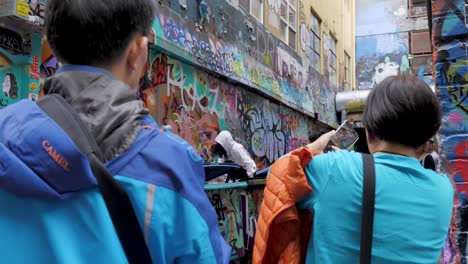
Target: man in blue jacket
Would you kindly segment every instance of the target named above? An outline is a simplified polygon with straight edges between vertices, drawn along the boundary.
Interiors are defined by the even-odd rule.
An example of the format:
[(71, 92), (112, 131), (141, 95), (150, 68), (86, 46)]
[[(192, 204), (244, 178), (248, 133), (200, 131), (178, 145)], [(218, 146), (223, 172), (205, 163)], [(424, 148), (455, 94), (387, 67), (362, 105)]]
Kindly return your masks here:
[[(147, 60), (148, 40), (155, 9), (151, 0), (48, 0), (46, 10), (47, 38), (54, 53), (65, 65), (43, 85), (45, 94), (58, 94), (64, 97), (87, 125), (104, 156), (103, 161), (129, 196), (154, 263), (228, 263), (231, 251), (219, 232), (216, 214), (204, 192), (204, 173), (201, 159), (189, 144), (170, 133), (162, 133), (134, 94)], [(32, 101), (21, 101), (0, 111), (0, 263), (127, 263), (126, 258), (87, 160), (62, 129)]]

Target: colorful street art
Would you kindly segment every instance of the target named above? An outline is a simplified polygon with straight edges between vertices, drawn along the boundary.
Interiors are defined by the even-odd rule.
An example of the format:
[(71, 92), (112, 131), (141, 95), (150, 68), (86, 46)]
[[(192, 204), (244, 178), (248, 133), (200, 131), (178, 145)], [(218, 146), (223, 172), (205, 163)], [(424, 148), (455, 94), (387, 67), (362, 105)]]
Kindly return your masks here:
[(238, 258), (248, 256), (253, 249), (255, 232), (257, 227), (257, 220), (260, 210), (260, 206), (263, 199), (263, 190), (264, 186), (244, 188), (236, 188), (213, 190), (208, 190), (207, 194), (217, 214), (219, 226), (221, 233), (227, 242), (233, 249), (232, 258)]
[[(152, 115), (160, 125), (170, 125), (173, 133), (178, 134), (196, 148), (206, 162), (213, 160), (211, 149), (220, 130), (229, 130), (238, 142), (243, 144), (257, 163), (259, 169), (266, 167), (288, 152), (309, 143), (309, 135), (329, 130), (328, 125), (336, 125), (335, 102), (335, 90), (329, 83), (328, 77), (322, 75), (313, 69), (311, 59), (304, 59), (264, 29), (255, 19), (245, 15), (239, 7), (238, 0), (217, 1), (213, 0), (160, 0), (153, 28), (156, 37), (155, 44), (151, 49), (148, 68), (149, 83), (139, 95)], [(54, 75), (60, 64), (45, 42), (41, 49), (41, 38), (40, 34), (4, 30), (0, 28), (0, 108), (26, 97), (35, 100), (39, 89), (39, 78), (46, 78)], [(233, 249), (233, 257), (248, 257), (253, 248), (258, 216), (263, 195), (263, 185), (207, 191), (208, 196), (218, 216), (220, 231)], [(37, 25), (44, 25), (44, 0), (21, 0), (29, 4), (29, 21)], [(268, 0), (268, 6), (279, 14), (281, 4), (279, 0)], [(316, 115), (321, 122), (310, 117)]]
[(25, 2), (29, 4), (29, 21), (31, 21), (36, 24), (40, 26), (44, 26), (45, 10), (45, 4), (46, 0), (23, 0), (23, 2)]
[[(159, 6), (157, 17), (153, 26), (156, 36), (156, 46), (169, 55), (225, 76), (234, 81), (253, 88), (299, 111), (312, 116), (317, 113), (320, 120), (332, 126), (336, 125), (336, 117), (333, 104), (328, 105), (323, 112), (317, 111), (316, 101), (331, 101), (335, 96), (335, 90), (330, 84), (324, 84), (331, 91), (323, 94), (331, 98), (314, 98), (314, 89), (323, 89), (308, 82), (307, 76), (314, 74), (309, 60), (300, 57), (285, 44), (272, 35), (259, 23), (254, 18), (247, 16), (230, 1), (187, 1), (185, 9), (175, 0), (168, 0)], [(269, 1), (268, 6), (274, 10), (278, 1)]]
[[(159, 8), (154, 23), (155, 44), (151, 49), (149, 68), (150, 88), (142, 92), (141, 96), (152, 114), (161, 125), (166, 124), (195, 147), (206, 161), (211, 161), (211, 149), (218, 131), (225, 129), (231, 131), (239, 142), (245, 145), (260, 167), (266, 167), (288, 151), (307, 143), (308, 135), (326, 126), (310, 117), (316, 117), (323, 123), (336, 126), (335, 101), (335, 91), (326, 78), (314, 70), (309, 59), (303, 59), (266, 30), (256, 20), (242, 14), (237, 1), (191, 1), (165, 0), (157, 3)], [(19, 53), (31, 52), (31, 40), (13, 31), (9, 35), (15, 42), (7, 41), (0, 30), (0, 45), (9, 52), (0, 56), (0, 83), (2, 87), (0, 98), (2, 107), (22, 98), (36, 99), (39, 86), (39, 77), (46, 78), (54, 74), (60, 64), (44, 40), (41, 52), (33, 52), (40, 55), (32, 59)], [(34, 84), (28, 85), (22, 83), (25, 79), (12, 71), (12, 65), (31, 65), (32, 72), (29, 77), (36, 77)], [(25, 0), (30, 4), (29, 15), (44, 19), (43, 0)], [(260, 91), (256, 93), (247, 90), (252, 88)], [(244, 20), (234, 19), (241, 14)], [(15, 44), (6, 47), (6, 42)], [(17, 62), (19, 57), (25, 62)]]
[(359, 89), (370, 89), (388, 76), (395, 75), (411, 74), (411, 70), (409, 60), (408, 33), (396, 33), (394, 34), (388, 34), (360, 37), (356, 38), (356, 75)]
[(60, 64), (58, 60), (53, 54), (46, 40), (44, 40), (42, 46), (41, 56), (42, 58), (40, 68), (40, 74), (41, 78), (46, 78), (52, 76), (57, 70)]
[[(1, 21), (0, 32), (0, 83), (1, 87), (0, 96), (0, 108), (1, 108), (25, 98), (32, 100), (37, 100), (40, 88), (40, 81), (39, 66), (41, 62), (41, 51), (42, 35), (32, 28), (44, 25), (44, 12), (45, 0), (3, 0), (0, 9), (0, 17)], [(27, 3), (27, 12), (20, 12), (17, 8), (19, 2)], [(28, 22), (27, 29), (23, 26)]]
[(432, 76), (433, 67), (432, 60), (432, 54), (425, 56), (414, 57), (411, 63), (412, 65), (412, 74), (419, 77), (419, 78), (423, 80), (432, 88), (434, 87), (434, 80)]
[[(152, 48), (150, 59), (151, 63), (150, 70), (151, 87), (143, 91), (142, 96), (150, 112), (160, 124), (170, 125), (173, 132), (179, 135), (195, 147), (205, 161), (212, 161), (211, 147), (215, 144), (216, 135), (222, 130), (228, 130), (234, 135), (235, 139), (246, 147), (260, 168), (267, 167), (281, 156), (289, 151), (308, 143), (308, 134), (325, 128), (320, 123), (287, 107), (279, 105), (265, 98), (246, 90), (241, 86), (229, 83), (202, 70), (174, 59)], [(331, 102), (318, 103), (324, 107)], [(324, 87), (323, 92), (329, 91)]]
[(433, 42), (435, 50), (433, 55), (433, 59), (436, 69), (435, 82), (443, 113), (443, 122), (438, 139), (441, 144), (442, 159), (441, 170), (455, 181), (456, 192), (453, 222), (443, 254), (445, 264), (459, 263), (464, 264), (468, 262), (467, 242), (468, 236), (468, 118), (468, 104), (467, 100), (468, 90), (468, 43), (467, 39), (468, 29), (466, 24), (467, 8), (468, 3), (461, 0), (436, 0), (433, 4)]
[(0, 27), (0, 83), (1, 87), (0, 96), (0, 109), (8, 105), (23, 99), (28, 98), (33, 100), (37, 99), (37, 95), (39, 91), (39, 70), (38, 68), (40, 56), (41, 36), (37, 33), (21, 31), (15, 31), (11, 29)]
[[(24, 25), (25, 26), (30, 29), (42, 26), (44, 26), (45, 6), (46, 0), (0, 0), (0, 19), (7, 17), (9, 18), (5, 20), (8, 24), (12, 24), (14, 29), (25, 29)], [(21, 8), (17, 7), (21, 6)]]

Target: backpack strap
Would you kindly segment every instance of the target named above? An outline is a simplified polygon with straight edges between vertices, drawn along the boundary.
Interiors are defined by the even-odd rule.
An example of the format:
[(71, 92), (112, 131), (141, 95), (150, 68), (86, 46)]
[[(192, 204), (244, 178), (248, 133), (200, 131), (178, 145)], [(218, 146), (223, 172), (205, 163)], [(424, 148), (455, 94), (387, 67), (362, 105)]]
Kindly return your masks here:
[(142, 231), (133, 207), (127, 194), (107, 169), (101, 162), (103, 156), (95, 140), (86, 125), (64, 98), (56, 94), (46, 96), (38, 101), (38, 106), (61, 127), (73, 141), (81, 152), (87, 156), (89, 160), (91, 168), (97, 180), (99, 191), (101, 192), (113, 224), (125, 254), (129, 263), (152, 263), (151, 256), (143, 236)]
[(372, 249), (373, 229), (374, 218), (375, 196), (375, 187), (376, 183), (375, 174), (375, 168), (374, 159), (372, 155), (366, 154), (362, 154), (363, 162), (363, 184), (362, 207), (361, 235), (360, 248), (360, 264), (371, 264)]

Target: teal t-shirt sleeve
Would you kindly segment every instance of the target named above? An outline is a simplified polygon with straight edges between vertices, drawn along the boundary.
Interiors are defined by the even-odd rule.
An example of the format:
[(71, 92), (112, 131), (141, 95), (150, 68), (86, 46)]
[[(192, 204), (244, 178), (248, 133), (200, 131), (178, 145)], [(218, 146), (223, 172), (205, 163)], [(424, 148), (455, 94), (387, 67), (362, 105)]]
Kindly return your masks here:
[(304, 170), (309, 184), (312, 189), (312, 193), (297, 203), (297, 206), (312, 211), (315, 203), (317, 202), (321, 194), (326, 188), (330, 179), (331, 173), (333, 166), (335, 158), (335, 154), (331, 151), (330, 153), (318, 155), (313, 157), (312, 161), (306, 166)]

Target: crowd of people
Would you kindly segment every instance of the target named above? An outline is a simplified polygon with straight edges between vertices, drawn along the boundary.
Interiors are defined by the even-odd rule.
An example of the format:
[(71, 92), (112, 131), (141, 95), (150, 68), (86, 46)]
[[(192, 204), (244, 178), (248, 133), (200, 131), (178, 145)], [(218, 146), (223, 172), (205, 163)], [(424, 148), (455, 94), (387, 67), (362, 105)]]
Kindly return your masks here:
[[(175, 135), (161, 130), (135, 95), (148, 61), (148, 40), (156, 6), (149, 0), (48, 0), (46, 6), (46, 36), (51, 48), (63, 66), (43, 84), (45, 97), (36, 102), (24, 100), (0, 110), (0, 211), (0, 263), (230, 263), (231, 248), (219, 231), (216, 213), (204, 191), (205, 182), (202, 159), (190, 145)], [(306, 146), (287, 154), (272, 165), (267, 181), (256, 233), (253, 263), (364, 263), (360, 235), (370, 227), (362, 225), (364, 176), (370, 169), (375, 179), (374, 202), (369, 254), (369, 261), (373, 263), (436, 263), (441, 253), (451, 219), (454, 190), (448, 177), (436, 172), (438, 158), (433, 150), (433, 139), (441, 123), (441, 111), (437, 98), (423, 80), (409, 76), (394, 76), (383, 80), (369, 95), (363, 117), (370, 156), (351, 151), (332, 149), (329, 143), (335, 131), (326, 132)], [(256, 165), (245, 148), (234, 140), (229, 131), (223, 131), (217, 136), (214, 151), (220, 162), (231, 161), (241, 166), (245, 178), (255, 177)], [(116, 202), (113, 197), (123, 197), (129, 201), (137, 224), (137, 235), (125, 231), (132, 221), (123, 223), (113, 215), (123, 205)], [(40, 102), (55, 96), (63, 99), (77, 119), (56, 120), (58, 108), (43, 109)], [(84, 124), (79, 126), (89, 138), (71, 136), (75, 123)], [(83, 141), (92, 142), (93, 151), (82, 147)], [(106, 170), (111, 174), (111, 179), (96, 177)], [(369, 168), (363, 163), (367, 156), (374, 164)], [(90, 160), (90, 153), (99, 158)], [(138, 261), (140, 254), (148, 257)]]

